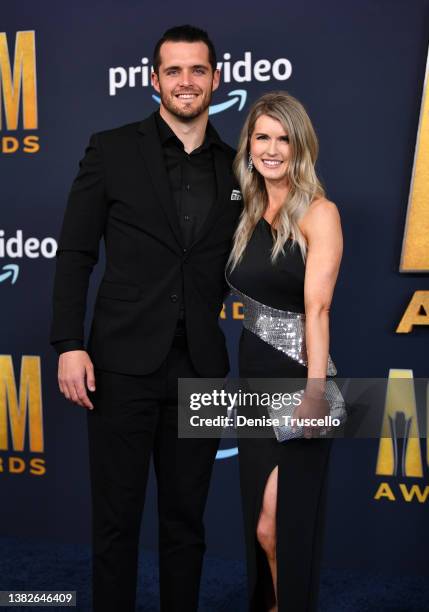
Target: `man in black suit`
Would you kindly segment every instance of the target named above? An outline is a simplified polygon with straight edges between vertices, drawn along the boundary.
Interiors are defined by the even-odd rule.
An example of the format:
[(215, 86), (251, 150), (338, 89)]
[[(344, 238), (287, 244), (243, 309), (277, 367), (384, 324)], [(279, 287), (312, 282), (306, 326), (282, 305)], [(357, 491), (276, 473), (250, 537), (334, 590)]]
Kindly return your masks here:
[[(199, 586), (205, 544), (202, 520), (218, 439), (179, 439), (177, 432), (177, 380), (181, 377), (224, 377), (229, 367), (224, 337), (217, 323), (225, 291), (224, 269), (241, 206), (231, 195), (235, 184), (232, 172), (233, 150), (221, 140), (208, 121), (209, 104), (220, 79), (213, 45), (205, 32), (189, 25), (169, 29), (155, 46), (152, 84), (161, 97), (160, 110), (143, 121), (93, 135), (71, 190), (58, 246), (51, 341), (60, 355), (58, 375), (60, 389), (67, 399), (87, 408), (93, 513), (93, 599), (96, 612), (129, 612), (135, 608), (139, 532), (150, 457), (153, 452), (158, 490), (161, 611), (188, 612), (197, 611)], [(98, 257), (100, 239), (105, 240), (106, 268), (97, 296), (87, 352), (84, 347), (84, 321), (89, 277)]]

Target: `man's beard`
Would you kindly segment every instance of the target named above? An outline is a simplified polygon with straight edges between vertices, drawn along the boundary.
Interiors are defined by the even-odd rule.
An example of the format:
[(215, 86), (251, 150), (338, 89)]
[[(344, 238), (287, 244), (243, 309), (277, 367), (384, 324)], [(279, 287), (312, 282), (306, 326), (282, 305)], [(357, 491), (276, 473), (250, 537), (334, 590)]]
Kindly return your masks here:
[(164, 107), (173, 115), (183, 120), (190, 120), (194, 119), (204, 113), (209, 106), (211, 101), (211, 95), (208, 95), (206, 99), (203, 97), (198, 107), (187, 108), (175, 104), (175, 95), (167, 96), (161, 89), (160, 93), (161, 101)]

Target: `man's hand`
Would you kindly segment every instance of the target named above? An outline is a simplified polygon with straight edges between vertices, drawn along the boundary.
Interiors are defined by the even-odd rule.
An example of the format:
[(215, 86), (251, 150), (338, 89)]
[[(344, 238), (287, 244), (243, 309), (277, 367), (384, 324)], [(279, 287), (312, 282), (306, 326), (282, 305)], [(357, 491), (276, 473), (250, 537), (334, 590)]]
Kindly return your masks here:
[(90, 358), (87, 352), (82, 350), (73, 350), (62, 353), (59, 358), (58, 371), (58, 380), (60, 390), (67, 399), (83, 407), (93, 409), (94, 407), (87, 394), (87, 388), (91, 391), (95, 391), (95, 383), (94, 368)]

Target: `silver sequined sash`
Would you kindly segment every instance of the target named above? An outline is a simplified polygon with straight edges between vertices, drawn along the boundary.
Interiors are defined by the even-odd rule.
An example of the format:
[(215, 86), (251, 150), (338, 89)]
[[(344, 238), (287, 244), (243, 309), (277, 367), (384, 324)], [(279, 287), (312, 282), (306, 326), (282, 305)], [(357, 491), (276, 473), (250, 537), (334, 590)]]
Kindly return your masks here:
[[(226, 276), (227, 282), (233, 292), (241, 299), (244, 309), (243, 326), (248, 330), (273, 347), (304, 366), (308, 366), (305, 338), (305, 314), (277, 309), (261, 303), (243, 293), (232, 285)], [(328, 361), (327, 376), (335, 376), (338, 372), (329, 354)]]

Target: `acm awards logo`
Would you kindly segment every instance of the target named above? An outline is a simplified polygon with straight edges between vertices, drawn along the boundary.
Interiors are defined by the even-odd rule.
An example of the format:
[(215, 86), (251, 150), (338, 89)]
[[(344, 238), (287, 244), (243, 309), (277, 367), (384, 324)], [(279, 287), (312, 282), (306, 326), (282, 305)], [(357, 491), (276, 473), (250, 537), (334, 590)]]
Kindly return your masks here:
[(43, 476), (46, 472), (46, 464), (43, 456), (44, 450), (44, 436), (42, 403), (41, 366), (40, 356), (22, 356), (20, 373), (19, 386), (17, 386), (14, 371), (12, 357), (8, 355), (0, 355), (0, 476), (5, 473), (13, 475), (29, 474), (35, 476)]
[[(388, 481), (384, 480), (380, 483), (374, 496), (375, 500), (401, 501), (423, 503), (429, 501), (429, 485), (422, 485), (421, 481), (416, 483), (404, 482), (398, 482), (398, 479), (422, 479), (425, 475), (425, 471), (429, 466), (429, 385), (426, 390), (426, 432), (423, 432), (419, 424), (417, 404), (412, 370), (390, 370), (385, 401), (384, 413), (376, 466), (376, 475), (382, 477), (395, 477)], [(399, 444), (398, 425), (398, 415), (403, 416), (404, 434), (402, 445)], [(426, 438), (426, 455), (425, 457), (420, 438)]]
[[(12, 154), (20, 151), (30, 154), (40, 151), (39, 136), (33, 133), (38, 127), (37, 84), (35, 31), (20, 31), (16, 33), (14, 52), (9, 52), (9, 46), (6, 32), (0, 32), (0, 133), (0, 152), (4, 154)], [(5, 135), (4, 132), (12, 132)]]
[[(429, 81), (429, 52), (428, 57), (416, 143), (415, 153), (406, 219), (400, 266), (400, 273), (429, 273), (429, 208), (428, 204), (429, 194)], [(395, 333), (410, 333), (414, 326), (429, 325), (429, 291), (421, 290), (414, 293), (397, 328)]]

